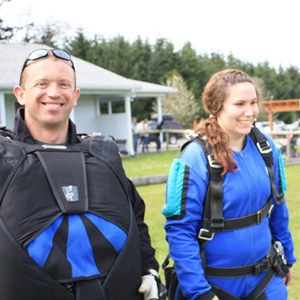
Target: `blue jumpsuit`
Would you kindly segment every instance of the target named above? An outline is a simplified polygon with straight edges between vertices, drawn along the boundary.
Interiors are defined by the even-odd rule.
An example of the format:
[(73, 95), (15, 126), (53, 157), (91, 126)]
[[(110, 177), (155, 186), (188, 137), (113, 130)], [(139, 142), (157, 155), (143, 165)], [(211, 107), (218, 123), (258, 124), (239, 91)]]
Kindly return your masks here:
[[(167, 219), (165, 226), (167, 240), (169, 244), (170, 255), (175, 262), (178, 278), (183, 294), (188, 300), (201, 299), (201, 295), (208, 294), (212, 287), (209, 282), (213, 283), (237, 297), (242, 298), (248, 296), (261, 280), (265, 273), (237, 278), (205, 278), (199, 251), (199, 245), (196, 238), (201, 227), (204, 205), (209, 179), (206, 156), (201, 146), (194, 142), (189, 144), (178, 159), (173, 160), (167, 183), (166, 202), (163, 208), (163, 213)], [(282, 242), (288, 264), (293, 264), (296, 260), (293, 254), (293, 242), (288, 226), (289, 219), (287, 206), (285, 201), (279, 205), (273, 200), (274, 208), (270, 220), (266, 216), (260, 224), (236, 230), (217, 233), (212, 240), (204, 246), (206, 257), (206, 265), (220, 267), (235, 267), (255, 264), (266, 256), (270, 248), (272, 237)], [(223, 179), (223, 214), (225, 219), (241, 217), (260, 210), (266, 203), (271, 192), (269, 178), (266, 165), (251, 138), (247, 136), (246, 144), (242, 152), (232, 152), (238, 167), (238, 172), (228, 172)], [(275, 276), (265, 291), (268, 299), (277, 300), (287, 299), (287, 291), (282, 279)], [(279, 181), (278, 152), (270, 138), (268, 138), (273, 150), (275, 181), (278, 189)]]

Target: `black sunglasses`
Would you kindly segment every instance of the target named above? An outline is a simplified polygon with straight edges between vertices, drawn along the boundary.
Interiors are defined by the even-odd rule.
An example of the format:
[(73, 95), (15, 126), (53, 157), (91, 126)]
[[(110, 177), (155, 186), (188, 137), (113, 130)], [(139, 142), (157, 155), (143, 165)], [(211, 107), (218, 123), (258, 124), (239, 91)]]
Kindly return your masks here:
[(29, 54), (25, 61), (21, 70), (20, 79), (19, 84), (21, 85), (22, 74), (23, 74), (25, 68), (26, 68), (28, 61), (32, 61), (40, 59), (48, 56), (50, 50), (52, 52), (54, 56), (60, 59), (66, 60), (71, 62), (71, 66), (75, 73), (75, 67), (71, 57), (68, 53), (62, 50), (58, 49), (37, 49), (35, 50)]

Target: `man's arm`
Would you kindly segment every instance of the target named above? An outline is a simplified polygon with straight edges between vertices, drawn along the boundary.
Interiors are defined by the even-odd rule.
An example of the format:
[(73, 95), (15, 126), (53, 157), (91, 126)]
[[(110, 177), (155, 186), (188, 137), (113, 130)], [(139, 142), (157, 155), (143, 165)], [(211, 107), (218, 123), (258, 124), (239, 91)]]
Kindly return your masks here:
[(137, 191), (132, 181), (128, 179), (129, 185), (129, 192), (130, 198), (135, 216), (140, 238), (142, 265), (143, 270), (143, 274), (147, 274), (147, 272), (151, 269), (158, 271), (159, 265), (155, 257), (155, 250), (151, 245), (151, 241), (147, 224), (144, 222), (145, 208), (145, 204), (143, 200)]

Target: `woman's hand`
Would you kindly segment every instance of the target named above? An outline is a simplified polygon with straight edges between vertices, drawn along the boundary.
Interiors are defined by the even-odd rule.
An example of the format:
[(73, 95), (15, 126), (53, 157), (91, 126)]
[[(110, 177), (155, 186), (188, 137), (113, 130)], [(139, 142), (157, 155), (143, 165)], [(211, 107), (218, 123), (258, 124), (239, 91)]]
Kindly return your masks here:
[(286, 285), (287, 287), (291, 281), (292, 280), (294, 276), (294, 272), (293, 267), (290, 267), (289, 269), (289, 273), (287, 275), (284, 279), (284, 281)]

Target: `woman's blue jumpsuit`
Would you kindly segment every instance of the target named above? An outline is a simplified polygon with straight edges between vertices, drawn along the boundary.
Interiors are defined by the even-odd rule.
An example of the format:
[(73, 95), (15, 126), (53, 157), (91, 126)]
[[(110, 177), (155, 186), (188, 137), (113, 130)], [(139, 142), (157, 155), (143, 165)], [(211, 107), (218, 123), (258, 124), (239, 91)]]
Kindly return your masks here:
[[(165, 226), (170, 255), (175, 262), (179, 281), (184, 295), (189, 300), (208, 299), (211, 289), (210, 282), (240, 298), (246, 297), (258, 285), (265, 273), (237, 278), (206, 278), (203, 271), (198, 242), (196, 238), (201, 227), (207, 189), (209, 181), (209, 173), (205, 154), (201, 146), (194, 142), (189, 144), (184, 150), (179, 159), (175, 159), (172, 164), (168, 179), (166, 194), (166, 203), (163, 208), (163, 213), (167, 219)], [(288, 227), (289, 219), (285, 198), (282, 204), (278, 205), (273, 199), (274, 208), (270, 220), (266, 216), (260, 224), (236, 230), (217, 233), (212, 240), (204, 246), (206, 257), (206, 265), (220, 267), (235, 267), (255, 264), (266, 256), (270, 248), (272, 237), (282, 242), (288, 264), (293, 264), (296, 260), (293, 254), (293, 241)], [(246, 144), (242, 152), (232, 152), (238, 167), (238, 172), (228, 172), (223, 179), (223, 214), (225, 219), (241, 217), (260, 210), (266, 203), (271, 193), (269, 178), (266, 165), (262, 157), (251, 138), (247, 136)], [(275, 276), (265, 291), (268, 299), (277, 300), (287, 299), (287, 291), (282, 278)], [(284, 174), (279, 175), (279, 162), (280, 156), (271, 139), (267, 137), (273, 150), (275, 181), (279, 191), (279, 177), (284, 177)]]

